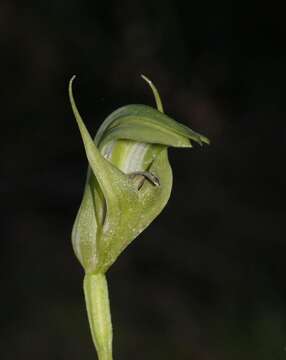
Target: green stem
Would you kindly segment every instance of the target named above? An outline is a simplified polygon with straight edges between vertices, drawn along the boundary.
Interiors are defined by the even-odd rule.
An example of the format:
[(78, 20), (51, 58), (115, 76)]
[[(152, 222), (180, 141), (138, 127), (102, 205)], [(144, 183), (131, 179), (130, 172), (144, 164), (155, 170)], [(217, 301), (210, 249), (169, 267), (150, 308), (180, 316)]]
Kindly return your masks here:
[(86, 274), (84, 280), (84, 292), (88, 316), (93, 342), (94, 342), (99, 360), (112, 360), (112, 327), (109, 301), (108, 288), (105, 274)]

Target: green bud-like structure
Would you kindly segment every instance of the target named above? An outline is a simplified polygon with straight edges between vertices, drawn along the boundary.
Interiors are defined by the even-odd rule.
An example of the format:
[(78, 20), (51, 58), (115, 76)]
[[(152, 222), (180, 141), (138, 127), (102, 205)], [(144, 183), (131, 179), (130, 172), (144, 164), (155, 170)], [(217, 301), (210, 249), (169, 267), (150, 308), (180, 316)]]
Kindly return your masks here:
[(99, 360), (112, 360), (112, 330), (107, 286), (105, 273), (125, 248), (155, 219), (165, 206), (170, 196), (172, 185), (172, 172), (168, 159), (167, 147), (192, 147), (191, 140), (200, 144), (209, 143), (208, 139), (185, 126), (175, 121), (163, 113), (163, 109), (159, 93), (150, 80), (142, 76), (149, 84), (155, 97), (157, 109), (144, 105), (128, 105), (120, 108), (107, 117), (100, 127), (94, 139), (90, 136), (79, 113), (74, 100), (72, 90), (73, 77), (69, 85), (69, 94), (73, 112), (82, 137), (89, 165), (83, 197), (72, 231), (72, 240), (74, 252), (85, 270), (84, 290), (89, 321), (93, 339), (97, 350)]

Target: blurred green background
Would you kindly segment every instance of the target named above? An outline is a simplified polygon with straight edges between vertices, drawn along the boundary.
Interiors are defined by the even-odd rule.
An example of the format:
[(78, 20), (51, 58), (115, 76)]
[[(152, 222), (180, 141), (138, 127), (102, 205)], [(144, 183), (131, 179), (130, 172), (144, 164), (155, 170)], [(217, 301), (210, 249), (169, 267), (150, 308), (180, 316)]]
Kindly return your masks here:
[(174, 174), (174, 185), (171, 199), (163, 213), (121, 256), (108, 274), (114, 329), (114, 359), (242, 360), (286, 359), (285, 179), (286, 132), (285, 121), (285, 13), (273, 4), (243, 7), (229, 2), (194, 2), (134, 0), (120, 1), (31, 1), (0, 0), (1, 130), (1, 273), (0, 360), (33, 359), (96, 359), (89, 332), (82, 291), (83, 272), (72, 252), (70, 234), (74, 218), (81, 200), (87, 164), (80, 136), (71, 112), (67, 94), (68, 79), (76, 73), (75, 94), (82, 116), (93, 134), (106, 116), (119, 106), (131, 103), (154, 104), (151, 92), (138, 75), (143, 73), (152, 79), (160, 91), (166, 111), (175, 119), (208, 136), (212, 143), (209, 147), (169, 151)]

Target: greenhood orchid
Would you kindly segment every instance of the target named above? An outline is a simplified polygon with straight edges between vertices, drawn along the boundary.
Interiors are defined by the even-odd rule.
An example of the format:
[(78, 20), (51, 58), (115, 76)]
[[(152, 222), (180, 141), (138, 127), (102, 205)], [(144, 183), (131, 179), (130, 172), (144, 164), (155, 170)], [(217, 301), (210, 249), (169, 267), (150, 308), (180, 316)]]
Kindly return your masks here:
[(112, 360), (112, 332), (107, 285), (105, 276), (106, 272), (125, 248), (155, 219), (165, 206), (170, 196), (172, 185), (172, 171), (168, 159), (167, 147), (192, 147), (192, 141), (201, 144), (210, 142), (206, 137), (195, 132), (186, 126), (177, 122), (163, 113), (163, 107), (158, 91), (150, 80), (142, 76), (152, 89), (156, 101), (157, 109), (144, 105), (128, 105), (120, 108), (108, 116), (100, 127), (94, 139), (90, 135), (79, 113), (73, 96), (72, 85), (74, 77), (70, 80), (69, 89), (69, 95), (73, 112), (80, 131), (89, 165), (83, 197), (72, 231), (72, 242), (74, 251), (85, 271), (84, 289), (87, 309), (92, 335), (98, 354), (99, 360)]

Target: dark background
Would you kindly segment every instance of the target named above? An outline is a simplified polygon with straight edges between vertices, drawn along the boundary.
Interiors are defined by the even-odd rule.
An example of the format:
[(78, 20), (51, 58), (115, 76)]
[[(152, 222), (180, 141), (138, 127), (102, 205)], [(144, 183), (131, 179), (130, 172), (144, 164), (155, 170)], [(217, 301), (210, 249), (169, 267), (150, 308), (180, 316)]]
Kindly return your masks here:
[(223, 3), (164, 1), (84, 1), (68, 0), (30, 1), (0, 0), (1, 136), (1, 313), (0, 360), (17, 359), (96, 359), (87, 324), (82, 291), (83, 272), (72, 251), (70, 234), (75, 215), (81, 200), (87, 163), (79, 133), (68, 103), (67, 84), (71, 76), (76, 73), (75, 94), (82, 116), (93, 134), (106, 116), (119, 106), (131, 103), (154, 104), (151, 92), (138, 75), (144, 72), (159, 88), (167, 114), (210, 137), (212, 146), (201, 148), (196, 146), (191, 151), (170, 149), (170, 158), (174, 173), (173, 193), (167, 207), (151, 226), (123, 253), (108, 274), (114, 327), (114, 359), (179, 359), (183, 360), (266, 359), (280, 360), (286, 358), (285, 211), (285, 82), (286, 78), (285, 13), (273, 3), (245, 8)]

